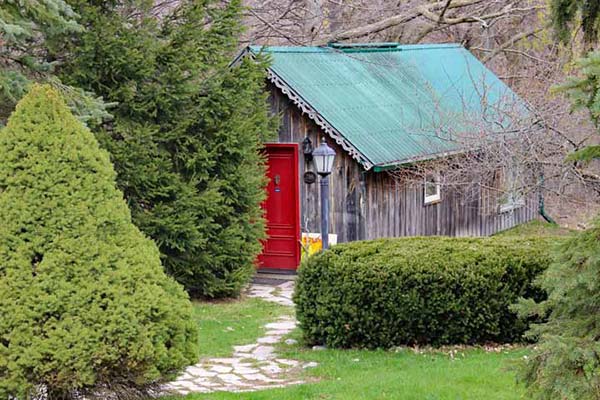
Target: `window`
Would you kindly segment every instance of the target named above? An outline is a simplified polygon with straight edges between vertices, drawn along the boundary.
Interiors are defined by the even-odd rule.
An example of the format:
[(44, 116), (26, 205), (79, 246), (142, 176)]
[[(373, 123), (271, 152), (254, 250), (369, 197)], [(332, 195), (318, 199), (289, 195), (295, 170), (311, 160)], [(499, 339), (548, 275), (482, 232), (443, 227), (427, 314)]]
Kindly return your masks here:
[(424, 204), (429, 204), (437, 202), (441, 200), (441, 194), (440, 179), (439, 174), (428, 174), (425, 176), (424, 189)]
[(500, 194), (498, 198), (498, 212), (503, 213), (525, 205), (522, 193), (522, 186), (520, 182), (521, 177), (519, 173), (519, 169), (514, 167), (499, 171), (500, 190)]

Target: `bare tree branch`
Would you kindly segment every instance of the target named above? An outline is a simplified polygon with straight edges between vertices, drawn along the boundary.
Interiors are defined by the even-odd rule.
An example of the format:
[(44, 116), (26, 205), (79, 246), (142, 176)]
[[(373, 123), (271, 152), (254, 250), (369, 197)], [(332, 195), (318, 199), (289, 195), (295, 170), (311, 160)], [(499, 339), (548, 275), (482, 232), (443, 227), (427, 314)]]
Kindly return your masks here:
[(516, 34), (496, 48), (489, 54), (487, 56), (483, 57), (482, 62), (486, 63), (504, 51), (518, 42), (522, 40), (530, 37), (548, 28), (548, 25), (544, 25), (540, 27), (535, 27), (527, 31)]
[[(407, 22), (416, 18), (422, 15), (424, 10), (431, 11), (442, 8), (446, 6), (447, 1), (441, 1), (422, 7), (415, 7), (406, 13), (395, 15), (374, 23), (365, 25), (360, 27), (341, 32), (335, 33), (317, 41), (315, 44), (327, 44), (325, 43), (361, 38)], [(452, 9), (464, 7), (480, 3), (485, 0), (458, 0), (448, 5), (448, 9)]]

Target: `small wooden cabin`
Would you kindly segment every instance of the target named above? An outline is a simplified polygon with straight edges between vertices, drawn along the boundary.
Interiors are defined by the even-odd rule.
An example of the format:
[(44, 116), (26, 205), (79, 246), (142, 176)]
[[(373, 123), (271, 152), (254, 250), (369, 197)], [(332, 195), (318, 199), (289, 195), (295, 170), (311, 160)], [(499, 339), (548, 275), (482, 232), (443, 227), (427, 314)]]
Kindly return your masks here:
[(271, 58), (267, 84), (273, 112), (281, 117), (278, 142), (266, 144), (269, 172), (268, 198), (265, 204), (269, 236), (260, 259), (262, 267), (294, 270), (300, 262), (300, 233), (320, 232), (319, 178), (315, 174), (310, 152), (324, 139), (337, 153), (330, 181), (330, 233), (337, 236), (337, 243), (386, 237), (440, 235), (455, 236), (487, 236), (535, 218), (537, 211), (536, 199), (526, 198), (514, 204), (490, 207), (482, 193), (470, 197), (438, 184), (435, 177), (425, 178), (421, 184), (404, 183), (388, 172), (394, 168), (447, 156), (462, 151), (453, 143), (428, 132), (431, 122), (456, 125), (458, 120), (439, 116), (482, 112), (481, 101), (501, 102), (506, 93), (515, 96), (507, 86), (460, 45), (399, 45), (395, 43), (378, 44), (332, 45), (325, 47), (248, 47), (241, 56), (268, 53)]

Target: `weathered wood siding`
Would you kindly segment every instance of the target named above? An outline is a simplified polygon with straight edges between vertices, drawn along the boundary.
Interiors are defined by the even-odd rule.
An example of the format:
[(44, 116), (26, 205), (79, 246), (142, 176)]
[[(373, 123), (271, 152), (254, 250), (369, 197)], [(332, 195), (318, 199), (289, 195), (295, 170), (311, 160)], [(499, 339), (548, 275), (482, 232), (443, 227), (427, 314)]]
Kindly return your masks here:
[[(489, 209), (480, 193), (467, 196), (443, 187), (439, 203), (424, 205), (423, 185), (400, 182), (389, 174), (384, 172), (366, 171), (330, 138), (326, 138), (327, 142), (337, 153), (333, 170), (330, 179), (330, 232), (338, 235), (338, 242), (343, 242), (384, 237), (444, 235), (451, 236), (486, 236), (536, 218), (537, 205), (533, 198), (529, 198), (524, 206), (508, 212), (500, 213), (484, 211)], [(301, 143), (308, 136), (316, 149), (323, 136), (322, 130), (283, 95), (280, 90), (270, 85), (272, 111), (282, 117), (278, 141), (284, 143)], [(320, 232), (319, 178), (312, 184), (304, 184), (303, 175), (306, 170), (315, 171), (314, 163), (306, 161), (300, 144), (299, 166), (301, 217), (302, 232)]]

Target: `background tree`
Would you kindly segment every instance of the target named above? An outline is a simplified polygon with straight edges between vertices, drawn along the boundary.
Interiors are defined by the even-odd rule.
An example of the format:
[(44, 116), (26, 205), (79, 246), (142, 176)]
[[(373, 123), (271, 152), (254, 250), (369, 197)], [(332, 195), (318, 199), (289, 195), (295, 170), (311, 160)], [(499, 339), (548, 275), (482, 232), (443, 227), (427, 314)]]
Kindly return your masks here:
[(0, 397), (22, 399), (40, 398), (57, 399), (100, 398), (143, 398), (166, 378), (196, 359), (197, 331), (191, 318), (191, 305), (183, 289), (163, 271), (156, 245), (132, 224), (130, 213), (115, 183), (115, 174), (106, 152), (100, 149), (92, 133), (73, 117), (57, 92), (46, 86), (36, 86), (20, 103), (5, 129), (0, 132), (0, 217), (4, 221), (0, 227), (0, 308), (3, 312), (0, 322)]
[(96, 123), (109, 116), (106, 110), (107, 105), (92, 95), (75, 88), (64, 85), (52, 75), (59, 60), (49, 57), (49, 51), (71, 34), (82, 31), (82, 27), (77, 22), (78, 16), (64, 0), (51, 0), (38, 2), (6, 0), (2, 2), (0, 9), (0, 127), (4, 123), (16, 103), (24, 94), (32, 81), (43, 81), (50, 82), (65, 95), (72, 109), (84, 120)]
[[(596, 128), (600, 120), (600, 51), (590, 52), (585, 58), (583, 58), (577, 61), (578, 75), (570, 77), (565, 84), (558, 89), (567, 92), (573, 104), (573, 110), (583, 109), (587, 110)], [(587, 163), (597, 158), (600, 158), (600, 145), (589, 144), (583, 148), (572, 153), (568, 158), (574, 162), (580, 161)]]
[(566, 42), (572, 39), (579, 25), (583, 33), (583, 40), (588, 46), (592, 46), (598, 39), (598, 32), (600, 21), (600, 3), (596, 0), (552, 0), (551, 5), (552, 17), (553, 25), (558, 37), (564, 42)]
[(117, 105), (112, 111), (115, 120), (104, 126), (98, 134), (101, 145), (110, 152), (118, 174), (118, 184), (125, 194), (136, 224), (159, 245), (167, 271), (195, 295), (210, 297), (235, 296), (250, 277), (264, 231), (260, 202), (263, 198), (264, 164), (259, 152), (263, 141), (274, 132), (264, 92), (265, 60), (247, 61), (232, 70), (229, 65), (237, 50), (238, 37), (241, 33), (241, 5), (237, 0), (223, 4), (217, 1), (183, 1), (155, 7), (147, 2), (124, 1), (115, 6), (114, 1), (91, 2), (74, 0), (70, 3), (80, 15), (86, 30), (61, 51), (69, 55), (59, 75), (70, 84), (98, 94)]

